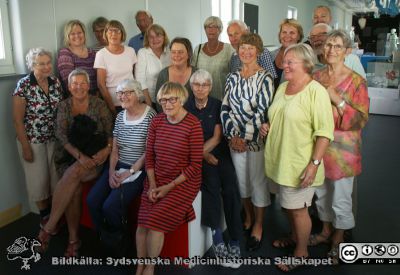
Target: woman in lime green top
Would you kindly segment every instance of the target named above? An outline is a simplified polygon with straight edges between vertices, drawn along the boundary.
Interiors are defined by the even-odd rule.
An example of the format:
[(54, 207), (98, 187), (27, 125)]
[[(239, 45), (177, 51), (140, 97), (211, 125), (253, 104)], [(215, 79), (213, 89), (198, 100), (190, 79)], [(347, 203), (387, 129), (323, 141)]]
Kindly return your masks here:
[[(273, 242), (274, 247), (286, 247), (294, 244), (294, 257), (308, 257), (307, 243), (311, 230), (312, 225), (307, 209), (311, 204), (314, 193), (314, 187), (322, 184), (324, 180), (324, 167), (320, 164), (326, 149), (333, 138), (333, 131), (334, 127), (329, 96), (324, 87), (312, 79), (311, 74), (314, 64), (314, 55), (311, 48), (304, 44), (294, 44), (285, 50), (283, 62), (285, 77), (288, 81), (280, 85), (276, 93), (273, 103), (268, 111), (269, 126), (264, 126), (261, 130), (262, 137), (268, 135), (265, 151), (266, 169), (266, 175), (280, 186), (280, 202), (282, 207), (286, 209), (291, 227), (291, 235), (286, 238), (279, 239)], [(293, 264), (283, 264), (277, 266), (284, 271), (289, 271), (299, 265)]]

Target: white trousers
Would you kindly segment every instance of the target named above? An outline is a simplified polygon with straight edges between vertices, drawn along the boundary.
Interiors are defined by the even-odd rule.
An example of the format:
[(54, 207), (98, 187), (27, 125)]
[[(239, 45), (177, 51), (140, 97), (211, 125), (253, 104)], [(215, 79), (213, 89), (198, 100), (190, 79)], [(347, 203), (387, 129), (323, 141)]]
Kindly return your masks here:
[(349, 177), (336, 180), (325, 179), (324, 184), (316, 188), (316, 192), (315, 193), (317, 197), (316, 204), (320, 220), (326, 222), (331, 222), (335, 229), (341, 229), (345, 230), (353, 228), (355, 224), (354, 216), (352, 210), (352, 196), (354, 177)]
[(241, 153), (236, 152), (231, 149), (231, 155), (233, 163), (235, 168), (238, 181), (241, 198), (250, 198), (254, 206), (259, 207), (265, 207), (271, 204), (270, 197), (265, 172), (264, 149), (257, 152), (249, 151)]

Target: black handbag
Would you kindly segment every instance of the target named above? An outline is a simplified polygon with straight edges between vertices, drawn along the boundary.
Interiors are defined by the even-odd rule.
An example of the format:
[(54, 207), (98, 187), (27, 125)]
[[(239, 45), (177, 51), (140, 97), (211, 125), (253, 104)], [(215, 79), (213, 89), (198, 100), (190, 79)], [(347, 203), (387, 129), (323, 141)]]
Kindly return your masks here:
[(121, 198), (121, 206), (122, 212), (121, 221), (122, 225), (121, 228), (116, 228), (109, 225), (106, 220), (103, 221), (103, 225), (101, 226), (99, 234), (100, 234), (100, 239), (103, 244), (111, 254), (111, 256), (118, 257), (130, 256), (133, 246), (133, 240), (132, 235), (129, 228), (126, 214), (126, 210), (123, 205), (123, 183), (120, 187), (121, 193), (120, 200)]

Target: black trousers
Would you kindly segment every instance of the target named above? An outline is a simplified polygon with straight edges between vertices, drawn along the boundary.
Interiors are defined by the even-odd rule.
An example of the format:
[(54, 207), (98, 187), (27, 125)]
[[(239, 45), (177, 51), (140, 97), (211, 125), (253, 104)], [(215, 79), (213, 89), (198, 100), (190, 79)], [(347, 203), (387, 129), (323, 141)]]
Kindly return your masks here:
[(201, 221), (202, 225), (210, 227), (214, 229), (220, 227), (221, 218), (222, 212), (221, 205), (223, 205), (227, 227), (231, 239), (239, 240), (242, 234), (242, 222), (240, 214), (241, 208), (241, 202), (235, 170), (230, 156), (221, 158), (217, 157), (219, 160), (219, 164), (215, 166), (203, 161), (202, 178), (202, 184), (201, 188), (202, 194), (202, 204)]

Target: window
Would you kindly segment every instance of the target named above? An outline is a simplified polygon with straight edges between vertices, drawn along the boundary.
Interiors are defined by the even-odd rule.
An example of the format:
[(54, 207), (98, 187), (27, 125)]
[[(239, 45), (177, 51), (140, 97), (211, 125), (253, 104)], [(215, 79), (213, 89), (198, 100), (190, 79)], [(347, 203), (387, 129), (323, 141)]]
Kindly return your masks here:
[(233, 6), (232, 4), (233, 0), (212, 0), (212, 15), (214, 16), (218, 16), (221, 20), (223, 24), (223, 30), (220, 36), (221, 41), (228, 43), (229, 43), (229, 39), (226, 30), (228, 23), (232, 20), (233, 16)]
[(12, 56), (12, 51), (10, 31), (9, 25), (8, 8), (8, 4), (6, 0), (0, 0), (0, 75), (4, 74), (8, 74), (15, 73)]
[(288, 6), (288, 10), (287, 17), (289, 19), (296, 19), (297, 21), (297, 8), (290, 6)]

